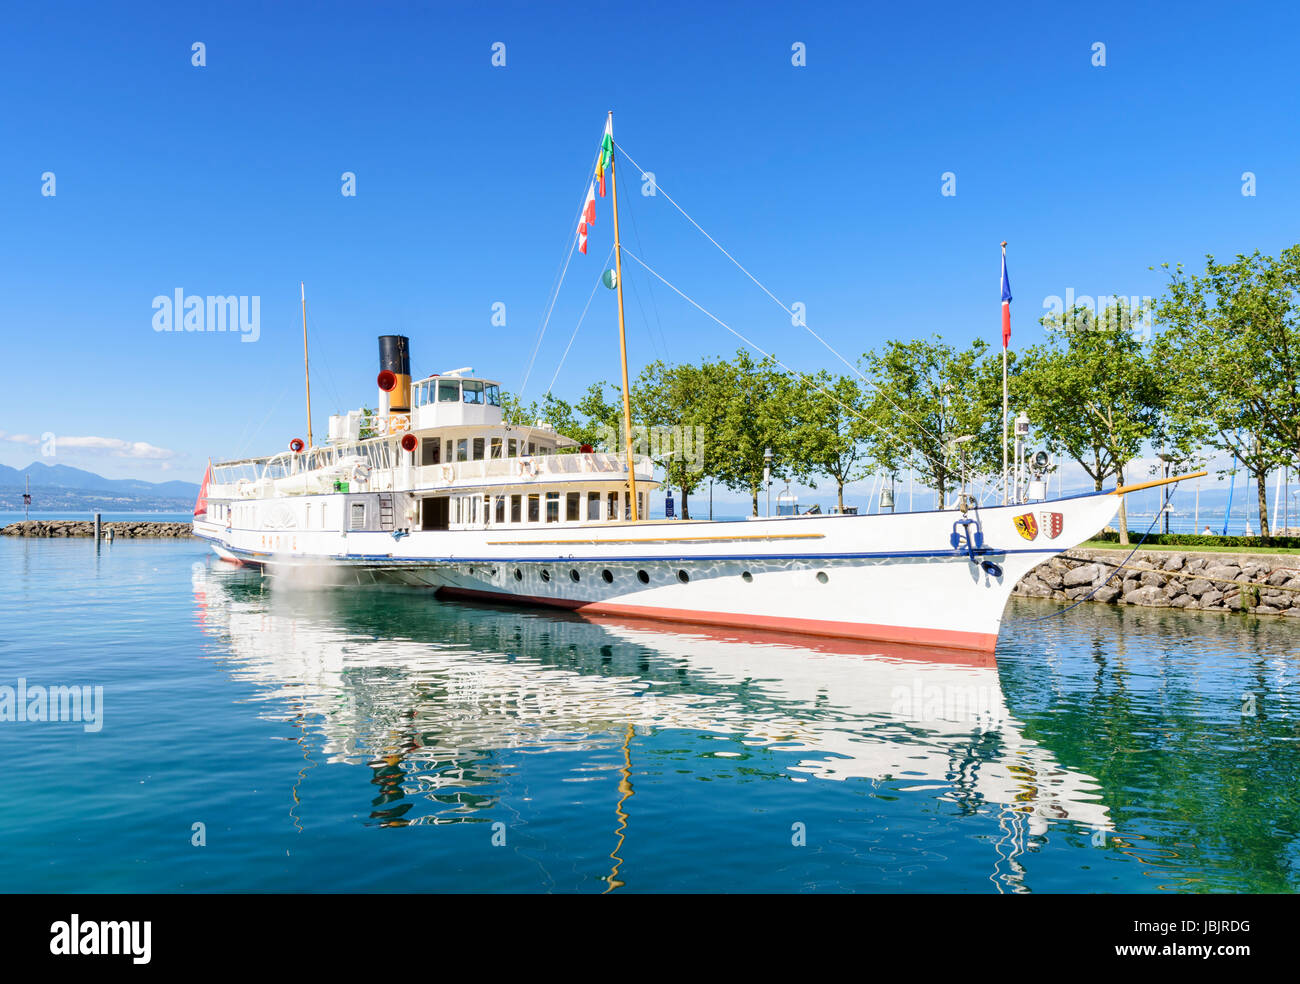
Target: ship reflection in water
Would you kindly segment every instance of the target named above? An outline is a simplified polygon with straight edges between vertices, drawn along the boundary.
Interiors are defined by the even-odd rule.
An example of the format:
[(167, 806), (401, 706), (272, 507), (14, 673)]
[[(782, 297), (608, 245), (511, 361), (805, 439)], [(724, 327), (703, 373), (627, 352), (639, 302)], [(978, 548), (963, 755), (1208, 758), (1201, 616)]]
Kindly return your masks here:
[[(866, 782), (876, 794), (922, 792), (963, 814), (983, 812), (997, 819), (987, 858), (992, 881), (1001, 890), (1017, 890), (1026, 838), (1043, 838), (1056, 822), (1080, 836), (1108, 834), (1111, 825), (1092, 778), (1062, 767), (1007, 711), (993, 658), (972, 653), (906, 650), (857, 642), (760, 635), (454, 603), (404, 591), (357, 593), (277, 590), (255, 575), (196, 564), (193, 591), (209, 651), (264, 701), (261, 717), (294, 725), (305, 759), (294, 785), (290, 815), (299, 824), (299, 788), (322, 761), (368, 767), (372, 792), (365, 822), (386, 826), (496, 821), (509, 816), (529, 790), (513, 780), (519, 755), (606, 750), (614, 757), (595, 767), (580, 756), (567, 781), (608, 783), (604, 792), (583, 791), (588, 808), (608, 811), (611, 850), (607, 890), (620, 886), (621, 847), (636, 836), (638, 752), (648, 739), (676, 732), (719, 743), (714, 757), (745, 757), (745, 775), (797, 783)], [(712, 794), (733, 795), (719, 782)]]

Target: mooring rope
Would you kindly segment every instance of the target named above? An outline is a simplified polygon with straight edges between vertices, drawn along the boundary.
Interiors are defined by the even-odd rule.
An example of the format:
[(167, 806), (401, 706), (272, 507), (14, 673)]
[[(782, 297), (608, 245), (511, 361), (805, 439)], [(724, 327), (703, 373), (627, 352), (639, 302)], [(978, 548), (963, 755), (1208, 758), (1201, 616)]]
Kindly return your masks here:
[(1083, 603), (1090, 600), (1096, 593), (1108, 584), (1132, 558), (1148, 537), (1164, 511), (1167, 510), (1177, 489), (1176, 484), (1170, 492), (1163, 509), (1157, 511), (1150, 525), (1138, 542), (1107, 579), (1094, 587), (1092, 591), (1065, 608), (1051, 614), (1027, 620), (1033, 623), (1062, 615)]

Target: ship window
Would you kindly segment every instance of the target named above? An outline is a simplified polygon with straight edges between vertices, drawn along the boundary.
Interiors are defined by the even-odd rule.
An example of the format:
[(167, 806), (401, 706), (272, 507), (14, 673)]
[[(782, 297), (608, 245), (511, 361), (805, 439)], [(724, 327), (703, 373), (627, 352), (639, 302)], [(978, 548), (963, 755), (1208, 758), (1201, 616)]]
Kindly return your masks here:
[(304, 504), (305, 519), (304, 517), (304, 528), (310, 528), (311, 524), (312, 510), (310, 501)]
[(485, 388), (486, 392), (487, 403), (492, 406), (500, 407), (500, 390), (498, 385), (494, 384), (487, 384)]
[(575, 569), (570, 569), (569, 575), (572, 581), (576, 583), (580, 581), (580, 575), (579, 571)]
[(502, 439), (498, 437), (492, 437), (490, 443), (490, 457), (493, 459), (500, 459), (502, 456)]
[(825, 570), (817, 573), (816, 577), (819, 583), (826, 584), (828, 581), (828, 576)]
[(484, 385), (481, 381), (465, 380), (462, 385), (464, 402), (468, 404), (482, 404), (484, 401)]
[(449, 463), (454, 460), (454, 442), (450, 439), (446, 441), (445, 452), (445, 460)]
[(528, 442), (527, 447), (527, 454), (531, 456), (536, 454), (536, 444), (533, 442)]
[(567, 522), (576, 522), (580, 520), (581, 504), (581, 493), (577, 492), (571, 492), (566, 494), (566, 512), (565, 517)]
[(512, 438), (508, 440), (507, 455), (512, 458), (517, 456), (517, 440)]
[(351, 504), (350, 519), (350, 530), (363, 530), (365, 527), (365, 504), (362, 502), (355, 502)]
[(479, 522), (479, 501), (477, 496), (470, 497), (470, 522), (476, 524)]
[(638, 502), (638, 514), (641, 519), (646, 519), (647, 517), (645, 502), (645, 493), (638, 492), (637, 496)]
[(649, 574), (644, 570), (639, 570), (637, 573), (637, 578), (640, 583), (644, 584), (648, 584), (650, 579)]
[(549, 570), (543, 569), (540, 574), (541, 580), (544, 582), (549, 582), (551, 576)]
[(607, 569), (603, 570), (601, 575), (604, 582), (608, 584), (613, 582), (613, 575), (611, 571)]
[(536, 494), (528, 495), (528, 522), (535, 523), (540, 520), (540, 497)]
[(610, 520), (615, 520), (619, 519), (618, 510), (618, 492), (609, 492), (607, 498), (607, 514), (606, 518)]
[(511, 517), (510, 522), (517, 523), (521, 522), (522, 517), (521, 512), (521, 505), (522, 495), (514, 495), (510, 497), (511, 499)]
[(438, 441), (433, 440), (421, 442), (421, 466), (427, 466), (439, 464), (440, 456), (440, 446)]
[(440, 380), (438, 384), (438, 402), (458, 402), (460, 398), (460, 385), (458, 380)]
[(463, 462), (468, 460), (468, 439), (461, 439), (456, 442), (457, 461)]
[(423, 405), (425, 401), (424, 399), (425, 395), (426, 383), (418, 383), (415, 388), (414, 399), (414, 406), (418, 407)]
[(516, 581), (522, 581), (523, 577), (521, 569), (516, 568), (514, 572), (514, 577)]
[(751, 583), (753, 581), (753, 577), (752, 573), (748, 571), (744, 571), (741, 575), (743, 581), (747, 583)]
[(483, 460), (484, 456), (485, 442), (484, 438), (473, 438), (473, 460)]
[(559, 521), (560, 513), (559, 492), (548, 492), (546, 495), (546, 523), (553, 523)]
[(588, 493), (587, 521), (600, 521), (601, 496), (599, 492), (593, 491)]
[(688, 572), (684, 570), (679, 570), (677, 573), (678, 580), (682, 583), (688, 583), (690, 579)]
[(494, 521), (499, 524), (504, 524), (506, 512), (505, 508), (506, 500), (506, 496), (497, 496), (495, 499), (495, 517)]

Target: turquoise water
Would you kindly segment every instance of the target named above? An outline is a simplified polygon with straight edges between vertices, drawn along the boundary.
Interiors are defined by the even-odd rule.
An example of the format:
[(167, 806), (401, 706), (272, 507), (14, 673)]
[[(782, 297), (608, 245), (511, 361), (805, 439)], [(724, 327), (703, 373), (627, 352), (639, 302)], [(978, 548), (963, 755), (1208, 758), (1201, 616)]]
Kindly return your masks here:
[(918, 653), (878, 655), (653, 627), (451, 603), (404, 591), (289, 591), (210, 561), (197, 541), (130, 541), (0, 540), (0, 684), (103, 686), (102, 730), (79, 722), (1, 721), (0, 891), (511, 891), (534, 892), (781, 891), (1140, 892), (1293, 891), (1300, 885), (1300, 707), (1296, 626), (1285, 620), (1084, 606), (1043, 622), (1051, 603), (1013, 602), (994, 666)]

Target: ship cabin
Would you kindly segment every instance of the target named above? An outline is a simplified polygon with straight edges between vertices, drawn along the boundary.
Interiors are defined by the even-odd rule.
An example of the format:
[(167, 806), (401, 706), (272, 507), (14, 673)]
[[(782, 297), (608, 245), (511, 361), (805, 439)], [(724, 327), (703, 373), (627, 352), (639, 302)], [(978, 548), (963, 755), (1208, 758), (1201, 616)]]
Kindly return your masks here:
[[(358, 410), (330, 417), (329, 438), (324, 446), (285, 451), (271, 457), (214, 464), (208, 499), (215, 520), (244, 530), (284, 524), (288, 505), (293, 529), (395, 532), (604, 525), (632, 518), (625, 456), (580, 446), (541, 419), (527, 426), (506, 423), (499, 382), (477, 376), (467, 367), (412, 380), (382, 394), (378, 411)], [(639, 517), (646, 518), (650, 492), (657, 487), (650, 458), (635, 458)]]

